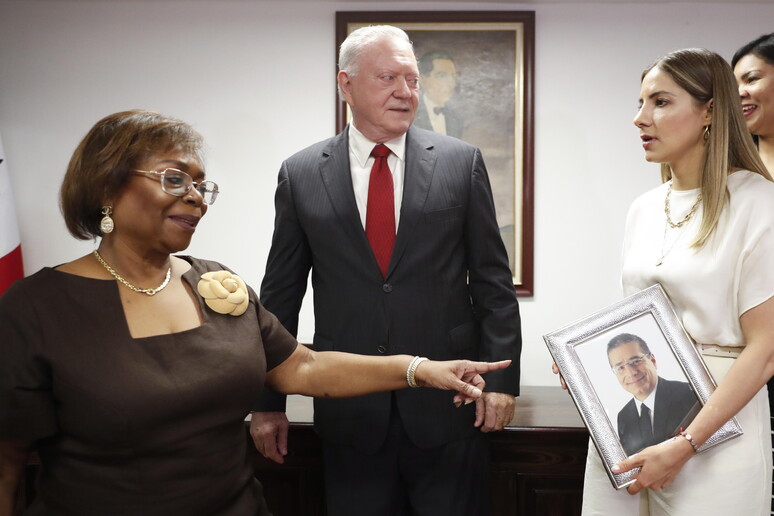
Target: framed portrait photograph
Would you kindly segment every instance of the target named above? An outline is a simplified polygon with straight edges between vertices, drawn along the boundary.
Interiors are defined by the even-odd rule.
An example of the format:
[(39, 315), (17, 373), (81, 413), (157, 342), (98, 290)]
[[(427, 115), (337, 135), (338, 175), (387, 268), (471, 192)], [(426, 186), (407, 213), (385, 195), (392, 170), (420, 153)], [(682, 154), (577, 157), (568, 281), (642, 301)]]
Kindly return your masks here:
[[(589, 432), (614, 487), (620, 489), (632, 483), (637, 470), (615, 474), (611, 470), (613, 465), (647, 447), (669, 440), (687, 427), (717, 386), (693, 342), (684, 329), (661, 285), (657, 284), (574, 323), (544, 336), (544, 340), (564, 379), (570, 394)], [(734, 417), (697, 449), (699, 453), (743, 433)]]
[[(471, 12), (463, 11), (399, 11), (377, 12), (336, 12), (336, 52), (349, 33), (363, 26), (383, 24), (396, 26), (406, 31), (413, 43), (420, 71), (420, 101), (413, 125), (461, 139), (478, 147), (481, 151), (489, 173), (500, 232), (506, 248), (517, 294), (521, 296), (533, 296), (533, 189), (533, 147), (534, 33), (535, 20), (534, 11)], [(351, 119), (345, 102), (337, 96), (336, 129), (339, 133)]]

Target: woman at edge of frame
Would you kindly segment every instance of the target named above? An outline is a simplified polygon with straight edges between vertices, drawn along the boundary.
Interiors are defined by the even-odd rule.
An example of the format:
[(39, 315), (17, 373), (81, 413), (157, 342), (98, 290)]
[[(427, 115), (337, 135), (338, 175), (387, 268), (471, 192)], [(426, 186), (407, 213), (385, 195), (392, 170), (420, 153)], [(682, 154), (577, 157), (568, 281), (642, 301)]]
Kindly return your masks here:
[[(774, 33), (762, 35), (738, 49), (732, 58), (731, 64), (738, 83), (743, 113), (749, 130), (753, 137), (763, 162), (769, 172), (774, 171)], [(770, 411), (774, 414), (774, 378), (767, 383)], [(774, 495), (772, 499), (771, 512), (774, 516)]]

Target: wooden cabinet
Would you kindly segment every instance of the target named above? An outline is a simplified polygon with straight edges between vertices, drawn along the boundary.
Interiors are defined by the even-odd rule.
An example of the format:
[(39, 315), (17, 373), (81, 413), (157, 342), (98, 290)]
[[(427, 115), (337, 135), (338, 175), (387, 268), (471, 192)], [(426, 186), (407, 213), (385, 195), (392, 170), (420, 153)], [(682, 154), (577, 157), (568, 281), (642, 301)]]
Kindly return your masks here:
[(585, 459), (589, 434), (583, 429), (552, 428), (532, 429), (520, 428), (492, 435), (492, 468), (491, 477), (494, 512), (495, 516), (563, 516), (580, 515)]
[[(567, 516), (580, 515), (583, 477), (588, 440), (588, 434), (568, 394), (557, 387), (524, 387), (517, 401), (516, 415), (505, 431), (491, 434), (492, 464), (491, 481), (495, 516)], [(264, 485), (267, 503), (275, 516), (313, 516), (325, 514), (322, 464), (320, 443), (311, 426), (311, 400), (299, 397), (289, 399), (288, 414), (291, 421), (289, 452), (284, 465), (278, 465), (253, 452), (253, 460), (257, 477)]]
[[(494, 516), (567, 516), (580, 515), (583, 474), (587, 450), (588, 434), (568, 394), (557, 387), (524, 387), (517, 401), (516, 414), (505, 431), (490, 434), (492, 455), (492, 472), (491, 476)], [(247, 431), (246, 436), (256, 476), (263, 484), (268, 505), (275, 516), (325, 516), (321, 444), (312, 427), (312, 404), (309, 398), (291, 396), (288, 400), (288, 415), (291, 422), (289, 441), (289, 452), (284, 465), (279, 465), (265, 459), (255, 451)], [(22, 506), (34, 497), (33, 478), (39, 465), (34, 459), (28, 467), (25, 484), (20, 487)]]

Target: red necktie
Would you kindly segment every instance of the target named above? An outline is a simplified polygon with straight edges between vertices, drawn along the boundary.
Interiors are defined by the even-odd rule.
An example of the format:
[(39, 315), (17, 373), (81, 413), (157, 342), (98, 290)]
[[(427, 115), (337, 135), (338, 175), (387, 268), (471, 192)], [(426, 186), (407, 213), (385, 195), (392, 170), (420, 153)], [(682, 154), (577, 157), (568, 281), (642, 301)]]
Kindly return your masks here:
[(384, 144), (377, 144), (371, 153), (375, 160), (371, 170), (369, 183), (366, 216), (366, 235), (371, 246), (382, 274), (386, 276), (394, 244), (395, 236), (394, 190), (391, 172), (387, 163), (387, 157), (391, 152)]

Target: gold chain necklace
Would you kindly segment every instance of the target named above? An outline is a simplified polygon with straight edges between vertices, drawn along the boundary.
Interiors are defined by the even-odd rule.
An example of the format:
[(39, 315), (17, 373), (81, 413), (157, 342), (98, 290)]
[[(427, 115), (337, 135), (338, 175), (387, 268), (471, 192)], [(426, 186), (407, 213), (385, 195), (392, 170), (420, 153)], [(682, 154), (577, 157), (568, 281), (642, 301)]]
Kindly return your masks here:
[(660, 257), (655, 264), (657, 267), (662, 265), (666, 257), (671, 251), (683, 235), (684, 231), (680, 233), (666, 251), (664, 247), (666, 244), (667, 234), (668, 228), (676, 229), (681, 228), (691, 220), (699, 205), (702, 197), (700, 192), (696, 200), (685, 217), (680, 221), (675, 223), (671, 219), (670, 205), (671, 189), (671, 181), (665, 198), (665, 205), (664, 209), (666, 216), (666, 222), (664, 226), (664, 234), (662, 238), (661, 256)]
[(671, 190), (671, 185), (670, 183), (665, 199), (665, 204), (664, 209), (666, 216), (667, 222), (671, 228), (677, 228), (681, 227), (687, 223), (692, 217), (696, 211), (702, 199), (701, 193), (699, 193), (695, 202), (690, 209), (686, 216), (681, 221), (677, 222), (673, 222), (671, 218), (670, 205)]
[(167, 271), (165, 279), (161, 285), (155, 289), (147, 288), (143, 289), (135, 286), (130, 283), (122, 277), (109, 265), (105, 262), (96, 249), (93, 252), (93, 253), (98, 262), (116, 279), (124, 285), (134, 291), (139, 293), (143, 293), (152, 296), (154, 295), (166, 287), (169, 282), (171, 275), (171, 266)]

